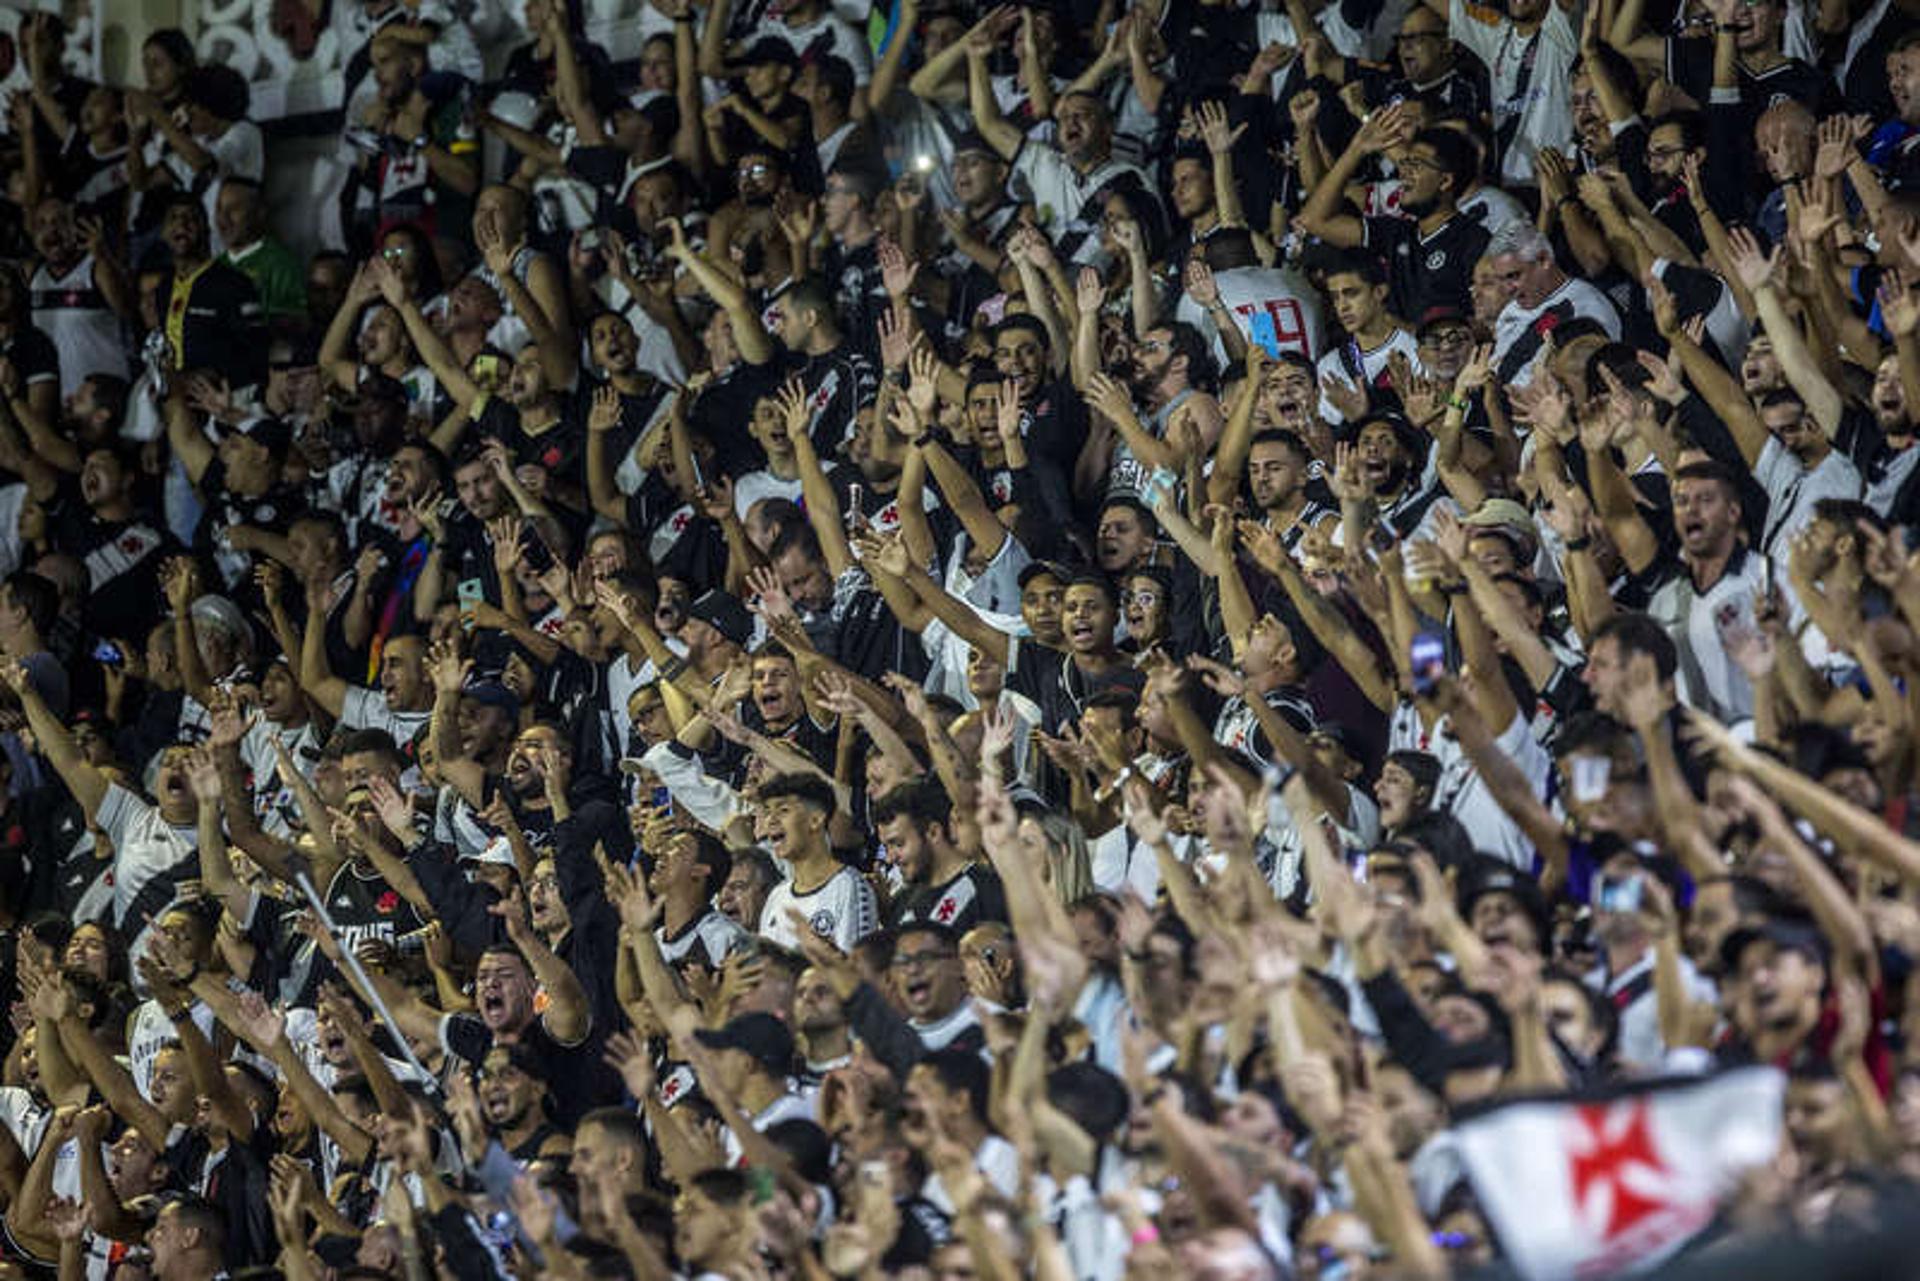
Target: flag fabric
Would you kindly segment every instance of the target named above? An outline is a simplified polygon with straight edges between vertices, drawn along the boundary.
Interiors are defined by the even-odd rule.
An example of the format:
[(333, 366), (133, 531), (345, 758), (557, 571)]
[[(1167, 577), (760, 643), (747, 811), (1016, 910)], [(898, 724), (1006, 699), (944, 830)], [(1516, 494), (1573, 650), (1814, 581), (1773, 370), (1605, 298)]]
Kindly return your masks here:
[(1784, 1075), (1770, 1067), (1748, 1067), (1706, 1077), (1627, 1085), (1609, 1093), (1516, 1100), (1468, 1118), (1456, 1126), (1459, 1152), (1478, 1199), (1517, 1273), (1531, 1281), (1598, 1277), (1643, 1270), (1670, 1257), (1711, 1223), (1743, 1173), (1774, 1158), (1781, 1142)]

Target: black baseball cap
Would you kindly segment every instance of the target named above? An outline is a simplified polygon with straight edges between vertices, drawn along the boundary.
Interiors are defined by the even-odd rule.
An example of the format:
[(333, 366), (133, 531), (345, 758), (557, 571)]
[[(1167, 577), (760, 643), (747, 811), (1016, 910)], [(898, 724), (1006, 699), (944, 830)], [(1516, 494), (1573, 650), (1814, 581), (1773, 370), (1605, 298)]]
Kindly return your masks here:
[(782, 1021), (770, 1014), (756, 1012), (739, 1016), (717, 1030), (698, 1030), (694, 1037), (706, 1048), (718, 1050), (733, 1049), (745, 1052), (769, 1071), (784, 1076), (791, 1068), (795, 1050), (792, 1034)]
[(707, 623), (736, 645), (745, 645), (752, 634), (753, 626), (751, 617), (744, 605), (735, 597), (719, 589), (709, 589), (687, 606), (687, 617)]

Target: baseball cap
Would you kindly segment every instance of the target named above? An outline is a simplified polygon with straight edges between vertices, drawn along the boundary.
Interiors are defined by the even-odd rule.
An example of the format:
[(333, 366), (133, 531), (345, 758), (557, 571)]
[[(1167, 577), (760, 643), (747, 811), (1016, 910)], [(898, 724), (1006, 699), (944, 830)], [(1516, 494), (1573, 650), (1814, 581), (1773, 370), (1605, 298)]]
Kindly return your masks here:
[(953, 141), (953, 154), (956, 158), (961, 155), (973, 152), (983, 153), (995, 159), (1000, 159), (999, 154), (978, 130), (969, 129), (960, 133)]
[(280, 418), (263, 416), (246, 420), (236, 426), (235, 431), (258, 443), (272, 453), (283, 453), (292, 443), (292, 428)]
[(791, 1032), (784, 1023), (772, 1015), (764, 1013), (749, 1013), (735, 1018), (717, 1030), (700, 1030), (694, 1034), (701, 1045), (714, 1050), (734, 1049), (744, 1051), (771, 1072), (784, 1075), (790, 1070), (794, 1054), (794, 1042)]
[(709, 589), (687, 607), (687, 617), (707, 623), (735, 644), (745, 645), (751, 636), (753, 628), (752, 618), (742, 603), (735, 597), (719, 589)]
[(483, 679), (469, 684), (462, 689), (462, 697), (470, 699), (484, 706), (495, 708), (505, 713), (508, 717), (517, 719), (520, 705), (518, 697), (500, 681)]
[(1458, 893), (1458, 911), (1463, 919), (1470, 919), (1475, 905), (1481, 898), (1497, 893), (1509, 894), (1531, 919), (1536, 929), (1536, 936), (1545, 947), (1552, 938), (1551, 919), (1544, 895), (1534, 879), (1498, 859), (1482, 855), (1464, 868)]
[(1533, 518), (1524, 506), (1511, 499), (1494, 497), (1485, 499), (1475, 511), (1462, 519), (1461, 524), (1472, 529), (1501, 531), (1521, 538), (1529, 550), (1537, 549), (1539, 542), (1538, 528)]
[(1423, 334), (1430, 329), (1445, 324), (1466, 324), (1470, 323), (1467, 315), (1457, 307), (1449, 304), (1441, 304), (1427, 308), (1422, 314), (1416, 327), (1416, 335)]
[(799, 67), (799, 58), (791, 44), (775, 36), (762, 36), (749, 46), (740, 59), (741, 63), (748, 65), (777, 64), (793, 68)]
[(1057, 562), (1046, 560), (1033, 560), (1021, 568), (1017, 576), (1017, 586), (1023, 590), (1032, 579), (1044, 574), (1052, 576), (1064, 587), (1073, 577), (1072, 571)]
[(1742, 956), (1752, 944), (1763, 941), (1771, 943), (1777, 951), (1797, 952), (1824, 967), (1828, 962), (1825, 942), (1817, 926), (1808, 920), (1775, 917), (1759, 925), (1742, 926), (1731, 932), (1721, 943), (1721, 958), (1723, 971), (1730, 974), (1737, 973)]

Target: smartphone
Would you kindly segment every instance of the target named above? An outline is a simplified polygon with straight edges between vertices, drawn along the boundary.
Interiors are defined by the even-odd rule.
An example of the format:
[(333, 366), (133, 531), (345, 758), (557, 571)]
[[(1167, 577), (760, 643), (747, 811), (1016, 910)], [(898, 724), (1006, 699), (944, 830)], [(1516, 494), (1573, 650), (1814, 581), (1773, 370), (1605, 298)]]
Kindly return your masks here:
[(117, 643), (112, 641), (101, 641), (92, 652), (92, 657), (97, 661), (110, 667), (122, 667), (126, 660), (125, 653)]
[(1264, 351), (1269, 357), (1278, 358), (1281, 353), (1277, 329), (1272, 315), (1264, 311), (1255, 313), (1249, 320), (1249, 335), (1254, 344)]
[(650, 799), (650, 804), (656, 812), (671, 814), (673, 809), (673, 800), (671, 790), (665, 786), (656, 786), (651, 790)]
[(471, 631), (474, 625), (473, 618), (473, 610), (484, 597), (483, 584), (476, 578), (459, 580), (456, 590), (463, 628)]
[(1430, 696), (1438, 682), (1445, 674), (1445, 647), (1443, 638), (1435, 631), (1423, 631), (1416, 634), (1409, 647), (1409, 655), (1413, 689), (1416, 697)]
[(1602, 877), (1598, 884), (1596, 896), (1596, 905), (1599, 910), (1615, 913), (1628, 913), (1640, 910), (1644, 895), (1644, 882), (1641, 874), (1635, 873), (1622, 878)]
[(552, 568), (556, 562), (552, 552), (535, 526), (530, 522), (523, 524), (521, 540), (524, 558), (528, 566), (536, 575), (543, 574)]
[(863, 506), (863, 487), (857, 483), (849, 485), (847, 507), (844, 517), (845, 527), (849, 533), (863, 528), (866, 522)]

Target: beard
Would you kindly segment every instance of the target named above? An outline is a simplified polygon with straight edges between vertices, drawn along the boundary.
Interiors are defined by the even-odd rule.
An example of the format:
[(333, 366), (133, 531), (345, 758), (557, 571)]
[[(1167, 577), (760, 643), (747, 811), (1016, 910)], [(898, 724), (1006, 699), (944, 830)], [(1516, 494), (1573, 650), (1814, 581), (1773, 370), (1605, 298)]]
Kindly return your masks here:
[(1417, 219), (1423, 219), (1436, 211), (1440, 206), (1440, 198), (1436, 195), (1423, 200), (1417, 201), (1403, 197), (1399, 209)]

